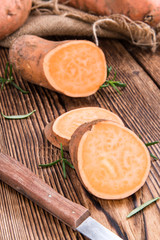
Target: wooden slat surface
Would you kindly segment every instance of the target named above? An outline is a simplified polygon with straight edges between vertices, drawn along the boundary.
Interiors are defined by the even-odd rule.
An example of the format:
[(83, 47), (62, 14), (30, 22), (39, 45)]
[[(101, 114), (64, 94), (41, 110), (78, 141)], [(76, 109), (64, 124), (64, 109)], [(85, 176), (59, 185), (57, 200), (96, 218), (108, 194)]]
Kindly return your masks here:
[[(28, 113), (34, 109), (38, 110), (30, 118), (22, 120), (6, 120), (0, 116), (0, 151), (8, 154), (24, 164), (58, 192), (72, 201), (79, 203), (88, 208), (94, 218), (125, 240), (160, 240), (160, 227), (159, 229), (160, 217), (159, 211), (160, 205), (160, 201), (158, 201), (133, 217), (127, 220), (126, 217), (131, 210), (144, 202), (160, 195), (160, 164), (159, 160), (152, 160), (151, 169), (149, 176), (144, 186), (135, 194), (128, 198), (117, 201), (113, 201), (101, 200), (92, 196), (82, 186), (74, 170), (67, 168), (67, 180), (64, 179), (62, 169), (60, 165), (51, 168), (43, 169), (38, 168), (38, 164), (51, 162), (60, 156), (60, 151), (54, 147), (44, 138), (43, 129), (46, 124), (66, 111), (80, 107), (93, 106), (103, 107), (116, 113), (121, 117), (127, 127), (133, 130), (136, 134), (141, 135), (144, 142), (150, 142), (160, 139), (160, 93), (159, 89), (160, 69), (160, 52), (153, 54), (125, 44), (123, 45), (117, 41), (107, 40), (102, 40), (100, 46), (106, 55), (107, 63), (117, 70), (117, 80), (127, 83), (127, 87), (121, 91), (121, 95), (110, 88), (100, 90), (95, 94), (86, 98), (71, 98), (31, 84), (22, 81), (22, 79), (14, 73), (14, 77), (17, 84), (30, 91), (30, 95), (24, 95), (10, 86), (6, 86), (0, 94), (0, 111), (7, 115)], [(0, 182), (0, 239), (8, 240), (51, 239), (59, 240), (68, 239), (85, 239), (85, 238), (62, 223), (2, 182)], [(8, 60), (8, 50), (0, 48), (0, 76), (4, 73), (5, 64)], [(150, 146), (150, 152), (160, 158), (159, 145)], [(68, 153), (64, 155), (69, 159)]]
[(125, 46), (127, 46), (127, 49), (134, 58), (142, 67), (156, 84), (160, 87), (160, 80), (159, 76), (160, 70), (160, 63), (159, 56), (160, 54), (159, 50), (153, 53), (153, 52), (147, 49), (142, 49), (138, 48), (136, 49), (132, 46), (128, 44), (125, 43)]

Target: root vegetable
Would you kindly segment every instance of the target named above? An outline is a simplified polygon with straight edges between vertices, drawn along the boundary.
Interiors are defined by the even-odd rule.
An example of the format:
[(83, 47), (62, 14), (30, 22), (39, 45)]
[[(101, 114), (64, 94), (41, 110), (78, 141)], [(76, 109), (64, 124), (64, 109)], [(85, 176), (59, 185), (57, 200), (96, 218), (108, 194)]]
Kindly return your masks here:
[(69, 111), (65, 113), (60, 116), (54, 121), (46, 125), (45, 130), (44, 128), (44, 133), (47, 139), (55, 146), (59, 148), (60, 148), (60, 143), (62, 143), (63, 147), (63, 149), (68, 151), (69, 149), (69, 143), (72, 135), (77, 128), (84, 123), (92, 121), (98, 119), (104, 119), (117, 122), (119, 124), (123, 126), (124, 126), (123, 122), (122, 121), (117, 115), (110, 111), (102, 108), (96, 107), (86, 107), (84, 108), (80, 108)]
[(89, 12), (100, 15), (104, 15), (108, 16), (112, 14), (122, 14), (127, 16), (133, 20), (136, 21), (144, 21), (151, 25), (152, 26), (156, 26), (160, 21), (160, 1), (158, 0), (143, 0), (139, 1), (135, 0), (120, 0), (122, 1), (116, 0), (103, 0), (99, 1), (93, 0), (83, 0), (85, 1), (79, 0), (70, 0), (66, 2), (66, 0), (60, 0), (59, 2), (72, 6), (81, 10)]
[(150, 165), (150, 155), (145, 145), (132, 131), (125, 127), (113, 122), (101, 120), (91, 122), (81, 125), (74, 133), (72, 136), (69, 147), (70, 155), (74, 166), (84, 187), (91, 193), (97, 197), (104, 199), (120, 199), (125, 198), (131, 195), (141, 188), (145, 182), (149, 173)]
[(56, 42), (45, 40), (36, 36), (28, 35), (24, 35), (15, 40), (9, 51), (9, 57), (10, 61), (13, 65), (14, 69), (21, 75), (23, 79), (28, 81), (64, 94), (71, 97), (83, 97), (88, 96), (95, 93), (104, 82), (106, 79), (106, 74), (107, 70), (105, 57), (101, 49), (97, 47), (94, 43), (86, 40), (75, 40)]
[(27, 18), (31, 9), (31, 7), (32, 1), (30, 0), (6, 0), (2, 3), (1, 1), (0, 18), (0, 40), (4, 38), (9, 35), (15, 31), (21, 26), (23, 25)]

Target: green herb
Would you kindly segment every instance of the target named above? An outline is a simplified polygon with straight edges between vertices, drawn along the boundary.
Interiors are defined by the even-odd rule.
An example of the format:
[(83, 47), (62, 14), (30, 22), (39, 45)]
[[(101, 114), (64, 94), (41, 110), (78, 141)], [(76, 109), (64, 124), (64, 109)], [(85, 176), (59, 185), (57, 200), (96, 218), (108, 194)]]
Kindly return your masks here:
[(150, 153), (150, 156), (153, 157), (153, 158), (158, 160), (158, 157), (157, 157)]
[(58, 162), (62, 162), (63, 175), (65, 179), (67, 177), (66, 174), (66, 164), (73, 169), (74, 169), (74, 167), (68, 160), (64, 158), (63, 148), (62, 144), (60, 144), (61, 156), (62, 157), (57, 160), (48, 164), (41, 164), (38, 166), (43, 167), (50, 167), (57, 164)]
[[(148, 147), (159, 143), (159, 141), (156, 141), (152, 142), (146, 143), (144, 144)], [(154, 158), (155, 159), (159, 159), (151, 153), (150, 152), (150, 156)], [(140, 135), (139, 136), (139, 137), (142, 141), (142, 136)]]
[[(22, 89), (16, 84), (15, 85), (14, 79), (12, 73), (12, 65), (9, 65), (8, 61), (6, 64), (4, 78), (2, 77), (0, 77), (1, 90), (3, 90), (5, 84), (10, 84), (20, 91), (24, 94), (28, 94), (29, 92), (30, 91), (26, 91)], [(9, 74), (8, 71), (8, 67), (9, 69)]]
[[(124, 83), (118, 82), (120, 81), (115, 81), (117, 74), (116, 70), (113, 78), (114, 79), (109, 80), (106, 80), (100, 87), (100, 89), (110, 86), (111, 86), (120, 94), (121, 94), (118, 88), (116, 87), (126, 87), (126, 84)], [(112, 69), (112, 67), (108, 67), (107, 65), (107, 78), (109, 78), (110, 73)]]
[(146, 207), (159, 199), (160, 199), (160, 197), (156, 197), (158, 198), (155, 198), (151, 200), (150, 200), (136, 208), (128, 214), (127, 218), (129, 218), (140, 211)]
[[(145, 143), (145, 144), (147, 147), (150, 146), (160, 143), (158, 142), (160, 141), (157, 141), (153, 142)], [(155, 159), (159, 159), (157, 157), (150, 153), (150, 156), (154, 158)]]
[(108, 67), (107, 65), (107, 78), (108, 78), (112, 69), (112, 66)]
[(14, 115), (8, 116), (4, 115), (1, 111), (1, 115), (5, 118), (11, 120), (23, 119), (27, 118), (33, 114), (36, 110), (33, 110), (33, 111), (27, 114), (23, 115)]
[(160, 141), (157, 141), (153, 142), (145, 143), (145, 144), (147, 147), (153, 145), (160, 143), (158, 142)]

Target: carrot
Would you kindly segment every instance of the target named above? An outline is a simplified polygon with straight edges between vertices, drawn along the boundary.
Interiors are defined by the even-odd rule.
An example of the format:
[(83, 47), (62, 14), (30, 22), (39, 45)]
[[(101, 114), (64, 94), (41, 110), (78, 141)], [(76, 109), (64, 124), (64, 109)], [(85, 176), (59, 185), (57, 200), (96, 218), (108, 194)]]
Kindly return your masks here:
[(116, 0), (102, 0), (98, 1), (94, 0), (68, 0), (70, 1), (63, 0), (59, 0), (59, 2), (72, 6), (81, 10), (85, 11), (99, 15), (105, 15), (107, 16), (113, 14), (122, 14), (127, 16), (133, 20), (137, 21), (144, 21), (151, 25), (152, 26), (156, 26), (160, 21), (160, 1), (158, 0), (140, 0), (142, 1), (136, 0), (120, 0), (122, 1)]
[(141, 188), (145, 182), (149, 173), (150, 167), (150, 155), (145, 145), (132, 131), (125, 127), (113, 122), (101, 120), (95, 120), (95, 121), (81, 125), (73, 134), (69, 145), (69, 150), (71, 159), (81, 181), (84, 186), (89, 192), (97, 197), (104, 199), (120, 199), (125, 198), (131, 195)]
[(83, 108), (80, 108), (69, 111), (65, 113), (60, 116), (54, 121), (46, 125), (45, 130), (44, 128), (44, 133), (47, 139), (55, 146), (59, 148), (61, 143), (63, 145), (63, 149), (67, 151), (69, 150), (69, 144), (72, 135), (77, 128), (84, 123), (92, 121), (98, 119), (104, 119), (117, 122), (119, 124), (123, 126), (125, 126), (124, 125), (122, 121), (117, 115), (110, 111), (102, 108), (96, 107), (87, 107)]
[(21, 26), (23, 25), (27, 18), (31, 9), (32, 0), (28, 0), (6, 0), (2, 3), (1, 1), (0, 14), (0, 40), (4, 38), (15, 31)]
[(97, 47), (94, 43), (86, 40), (77, 40), (63, 41), (57, 42), (45, 40), (36, 36), (28, 35), (24, 35), (15, 40), (9, 51), (9, 57), (10, 61), (13, 65), (14, 69), (21, 75), (23, 79), (47, 88), (64, 94), (71, 97), (83, 97), (88, 96), (95, 93), (104, 82), (106, 79), (107, 70), (105, 57), (101, 49)]

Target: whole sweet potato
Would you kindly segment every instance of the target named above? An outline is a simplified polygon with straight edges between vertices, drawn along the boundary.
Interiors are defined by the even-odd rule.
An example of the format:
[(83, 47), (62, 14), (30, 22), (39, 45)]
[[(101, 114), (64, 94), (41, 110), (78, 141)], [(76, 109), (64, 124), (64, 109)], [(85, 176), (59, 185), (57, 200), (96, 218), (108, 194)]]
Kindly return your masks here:
[(81, 10), (99, 15), (103, 15), (107, 16), (113, 14), (122, 14), (127, 16), (133, 20), (136, 21), (143, 21), (154, 27), (160, 22), (160, 1), (158, 0), (106, 0), (98, 0), (100, 1), (94, 0), (67, 0), (69, 1), (63, 0), (59, 0), (60, 3), (63, 3), (72, 6)]
[(6, 0), (1, 3), (0, 6), (1, 4), (0, 11), (0, 40), (4, 38), (9, 35), (15, 31), (21, 26), (22, 26), (28, 17), (30, 10), (31, 10), (32, 0)]

